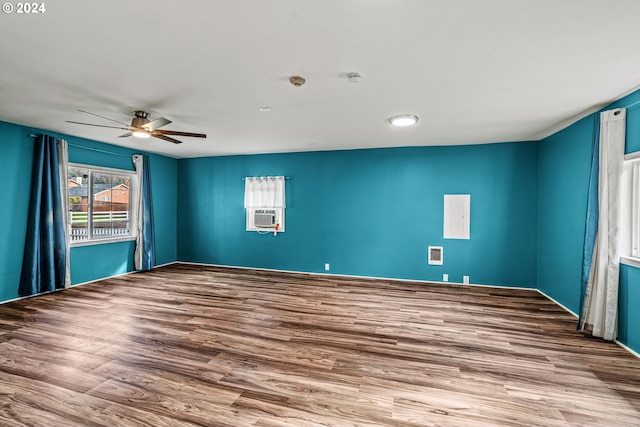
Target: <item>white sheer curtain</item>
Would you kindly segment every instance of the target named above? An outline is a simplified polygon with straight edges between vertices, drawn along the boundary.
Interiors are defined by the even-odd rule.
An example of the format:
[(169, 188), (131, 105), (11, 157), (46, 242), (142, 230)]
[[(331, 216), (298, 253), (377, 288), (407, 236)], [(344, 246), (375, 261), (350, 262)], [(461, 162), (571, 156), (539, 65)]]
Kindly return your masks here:
[(144, 158), (139, 154), (135, 154), (132, 156), (133, 164), (136, 170), (135, 178), (134, 179), (135, 183), (132, 187), (131, 198), (131, 209), (132, 213), (131, 217), (136, 219), (136, 223), (129, 225), (135, 229), (136, 241), (136, 246), (133, 258), (134, 266), (136, 270), (143, 270), (144, 260), (144, 224), (143, 201), (142, 183), (144, 174)]
[(245, 177), (245, 194), (244, 207), (248, 209), (279, 208), (286, 208), (285, 189), (285, 176), (264, 176), (262, 177)]
[(620, 189), (623, 167), (626, 124), (626, 109), (618, 109), (601, 113), (598, 194), (598, 227), (584, 303), (581, 329), (591, 330), (593, 335), (608, 340), (616, 339), (617, 329), (619, 266)]
[(142, 250), (143, 244), (143, 239), (142, 196), (141, 185), (143, 177), (143, 156), (136, 154), (131, 157), (135, 168), (134, 184), (130, 186), (131, 190), (131, 199), (132, 203), (131, 208), (131, 217), (136, 222), (129, 225), (135, 230), (136, 242), (134, 257), (134, 266), (136, 270), (142, 270), (143, 256)]
[(63, 219), (65, 228), (66, 242), (66, 270), (64, 286), (66, 288), (71, 287), (70, 262), (70, 238), (69, 234), (70, 228), (70, 212), (68, 190), (68, 170), (69, 166), (68, 155), (68, 145), (66, 140), (61, 139), (57, 141), (58, 163), (59, 169), (60, 185), (61, 197), (62, 201)]

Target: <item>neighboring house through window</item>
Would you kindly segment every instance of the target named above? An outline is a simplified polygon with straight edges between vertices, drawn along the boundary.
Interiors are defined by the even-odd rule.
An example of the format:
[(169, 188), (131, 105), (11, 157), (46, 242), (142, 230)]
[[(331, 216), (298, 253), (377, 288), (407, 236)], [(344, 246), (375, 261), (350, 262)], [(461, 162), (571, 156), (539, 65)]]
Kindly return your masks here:
[(69, 166), (68, 194), (69, 198), (70, 220), (69, 236), (72, 245), (131, 239), (135, 237), (133, 226), (131, 197), (130, 190), (135, 182), (135, 172), (129, 171), (103, 168), (91, 166), (73, 164)]

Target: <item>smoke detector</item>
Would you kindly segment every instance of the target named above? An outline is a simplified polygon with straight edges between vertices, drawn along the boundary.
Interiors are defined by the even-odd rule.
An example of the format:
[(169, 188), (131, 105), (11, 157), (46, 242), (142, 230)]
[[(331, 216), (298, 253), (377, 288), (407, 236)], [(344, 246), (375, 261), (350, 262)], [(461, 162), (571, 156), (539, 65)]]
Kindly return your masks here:
[(355, 73), (350, 73), (347, 75), (347, 79), (349, 83), (356, 83), (360, 81), (362, 77), (359, 73), (353, 72)]
[(299, 87), (305, 84), (306, 80), (304, 77), (299, 76), (295, 75), (290, 77), (289, 80), (292, 85), (296, 87)]

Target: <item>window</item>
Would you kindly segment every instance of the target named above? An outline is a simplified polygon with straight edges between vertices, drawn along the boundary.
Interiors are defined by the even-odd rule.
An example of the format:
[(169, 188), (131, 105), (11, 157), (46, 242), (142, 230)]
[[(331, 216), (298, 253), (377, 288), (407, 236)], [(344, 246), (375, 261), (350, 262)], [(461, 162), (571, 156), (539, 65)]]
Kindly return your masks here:
[(631, 187), (632, 191), (631, 202), (631, 256), (635, 258), (640, 258), (640, 159), (637, 159), (631, 162), (631, 170), (630, 174), (631, 178)]
[(285, 176), (268, 176), (266, 177), (245, 177), (245, 201), (244, 205), (246, 210), (246, 231), (269, 232), (284, 232), (285, 206)]
[(636, 153), (625, 156), (622, 186), (621, 209), (622, 217), (620, 233), (621, 240), (621, 256), (628, 259), (631, 258), (636, 259), (640, 264), (640, 153)]
[(132, 225), (136, 223), (132, 217), (131, 189), (136, 181), (135, 172), (72, 164), (68, 170), (68, 190), (70, 217), (69, 237), (72, 245), (95, 243), (118, 240), (127, 240), (135, 237)]

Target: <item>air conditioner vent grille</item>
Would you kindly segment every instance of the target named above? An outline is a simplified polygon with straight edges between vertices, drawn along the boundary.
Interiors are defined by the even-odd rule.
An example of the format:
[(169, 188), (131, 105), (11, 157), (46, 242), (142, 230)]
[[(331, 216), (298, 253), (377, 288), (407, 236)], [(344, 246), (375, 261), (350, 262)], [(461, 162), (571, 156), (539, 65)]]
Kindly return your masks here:
[(254, 215), (254, 226), (258, 228), (275, 228), (276, 224), (276, 210), (262, 209), (258, 210), (255, 210)]

